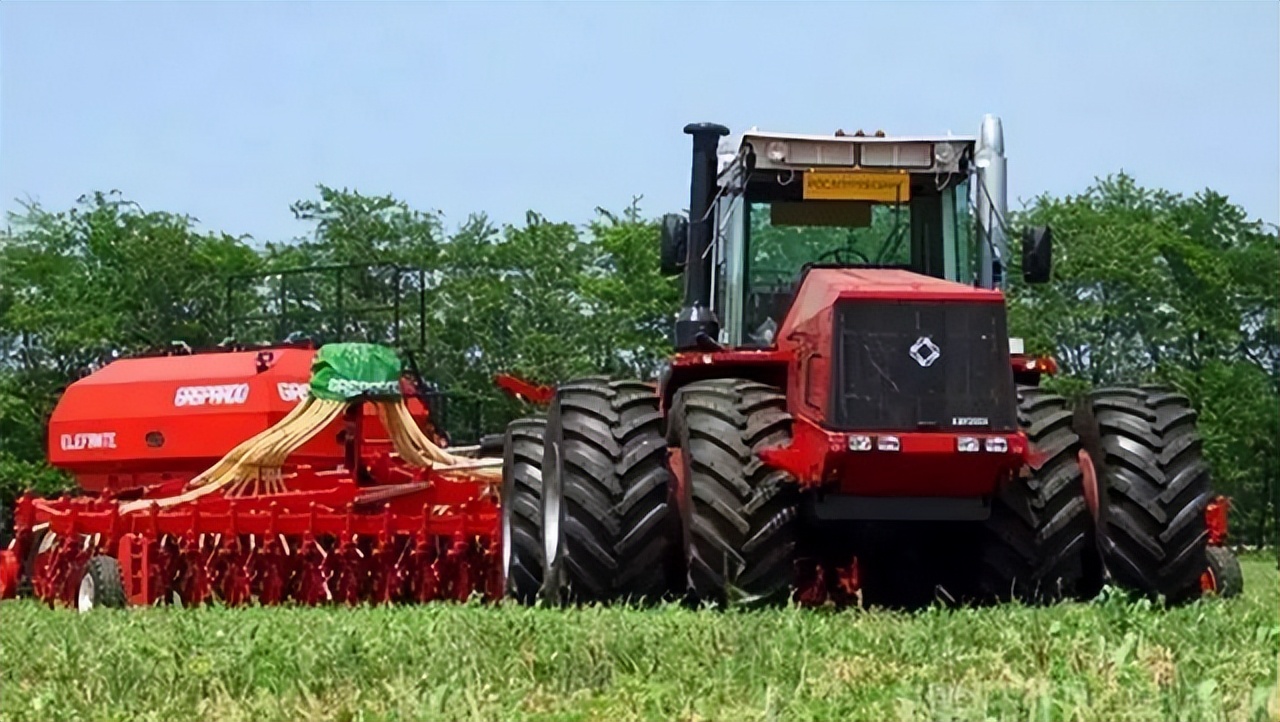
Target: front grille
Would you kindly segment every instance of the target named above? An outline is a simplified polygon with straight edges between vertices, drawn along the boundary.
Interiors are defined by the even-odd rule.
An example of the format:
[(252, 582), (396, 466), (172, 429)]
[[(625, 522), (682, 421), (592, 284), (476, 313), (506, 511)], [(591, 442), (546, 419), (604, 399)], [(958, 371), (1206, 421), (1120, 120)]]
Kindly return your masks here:
[(835, 309), (835, 350), (830, 426), (842, 430), (943, 430), (1012, 431), (1017, 429), (1015, 386), (1009, 357), (1005, 310), (1003, 304), (984, 302), (899, 302), (855, 300), (842, 301)]

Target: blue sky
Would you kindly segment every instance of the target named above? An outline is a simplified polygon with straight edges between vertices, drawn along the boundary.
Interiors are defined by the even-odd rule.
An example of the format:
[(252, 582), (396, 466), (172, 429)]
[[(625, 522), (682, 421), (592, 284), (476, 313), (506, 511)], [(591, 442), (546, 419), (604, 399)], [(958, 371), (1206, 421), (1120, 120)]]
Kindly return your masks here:
[(1004, 118), (1012, 198), (1080, 192), (1097, 176), (1125, 169), (1144, 183), (1190, 194), (1207, 186), (1226, 193), (1255, 217), (1280, 222), (1280, 3), (1262, 2), (999, 3), (491, 3), (0, 2), (0, 202), (11, 211), (23, 197), (62, 209), (87, 190), (119, 189), (145, 207), (194, 214), (207, 227), (266, 240), (285, 240), (308, 230), (287, 210), (291, 201), (314, 196), (317, 182), (396, 195), (423, 209), (440, 209), (452, 225), (478, 210), (501, 222), (519, 222), (530, 208), (559, 221), (586, 222), (597, 205), (619, 210), (640, 194), (646, 215), (680, 209), (688, 203), (688, 143), (681, 126), (696, 120), (804, 132), (883, 128), (892, 133), (976, 132), (983, 112)]

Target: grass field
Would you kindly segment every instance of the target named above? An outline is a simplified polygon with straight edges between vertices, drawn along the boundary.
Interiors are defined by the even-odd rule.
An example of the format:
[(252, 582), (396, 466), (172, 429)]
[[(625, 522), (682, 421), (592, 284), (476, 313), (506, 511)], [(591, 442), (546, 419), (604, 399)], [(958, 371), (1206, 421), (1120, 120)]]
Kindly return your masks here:
[(393, 608), (100, 610), (86, 616), (18, 601), (0, 605), (0, 715), (4, 720), (531, 719), (600, 720), (645, 719), (950, 719), (1275, 720), (1277, 659), (1280, 648), (1280, 585), (1274, 557), (1254, 556), (1245, 560), (1246, 595), (1168, 610), (1110, 595), (1097, 602), (1035, 609), (1017, 607), (913, 613), (783, 610), (752, 613), (602, 608), (555, 610), (441, 605)]

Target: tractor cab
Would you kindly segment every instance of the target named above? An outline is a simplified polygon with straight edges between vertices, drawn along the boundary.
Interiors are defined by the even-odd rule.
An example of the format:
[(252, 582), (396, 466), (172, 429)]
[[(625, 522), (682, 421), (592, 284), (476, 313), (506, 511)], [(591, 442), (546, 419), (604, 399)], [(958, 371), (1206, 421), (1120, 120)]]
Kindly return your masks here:
[[(807, 269), (815, 267), (893, 269), (982, 288), (1002, 288), (1007, 258), (1003, 220), (1006, 214), (1002, 128), (998, 119), (987, 115), (977, 136), (887, 136), (883, 132), (822, 135), (766, 132), (752, 129), (728, 139), (724, 127), (700, 123), (685, 128), (694, 138), (693, 198), (689, 220), (669, 215), (663, 223), (663, 267), (667, 273), (686, 273), (686, 306), (677, 325), (677, 346), (771, 347)], [(1047, 264), (1047, 233), (1023, 241), (1032, 245), (1030, 265), (1024, 248), (1024, 272), (1042, 273), (1037, 264)]]

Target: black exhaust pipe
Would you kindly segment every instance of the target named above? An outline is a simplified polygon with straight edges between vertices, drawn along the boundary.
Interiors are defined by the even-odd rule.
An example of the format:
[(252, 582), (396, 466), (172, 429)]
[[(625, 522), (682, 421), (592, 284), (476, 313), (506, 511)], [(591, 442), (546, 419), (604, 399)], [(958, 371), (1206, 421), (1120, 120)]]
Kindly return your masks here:
[(719, 322), (711, 308), (711, 280), (712, 264), (706, 255), (713, 238), (715, 218), (710, 210), (716, 194), (717, 153), (719, 138), (729, 134), (729, 129), (722, 125), (711, 123), (693, 123), (685, 126), (684, 132), (693, 136), (693, 142), (687, 252), (684, 270), (685, 280), (684, 303), (675, 325), (675, 346), (677, 350), (715, 347), (719, 334)]

